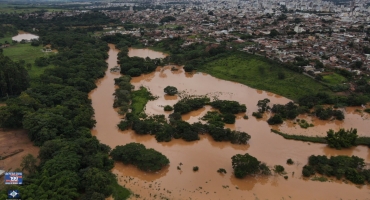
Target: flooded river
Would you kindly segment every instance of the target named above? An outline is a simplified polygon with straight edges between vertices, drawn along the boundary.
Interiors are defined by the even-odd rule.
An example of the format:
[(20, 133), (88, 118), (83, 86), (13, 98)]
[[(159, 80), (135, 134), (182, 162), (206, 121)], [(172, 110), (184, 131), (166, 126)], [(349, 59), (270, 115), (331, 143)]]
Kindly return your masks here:
[[(164, 197), (170, 199), (197, 199), (202, 200), (213, 199), (231, 199), (235, 200), (256, 199), (370, 199), (370, 186), (364, 186), (358, 187), (352, 184), (333, 181), (321, 182), (303, 179), (301, 175), (302, 168), (310, 155), (356, 155), (370, 162), (370, 150), (363, 146), (340, 151), (328, 148), (322, 144), (312, 144), (304, 142), (285, 140), (280, 136), (270, 132), (271, 127), (265, 121), (268, 116), (258, 120), (251, 116), (252, 112), (257, 110), (257, 101), (264, 98), (269, 98), (272, 103), (288, 103), (289, 99), (270, 93), (253, 89), (237, 83), (221, 80), (204, 73), (188, 74), (180, 68), (176, 71), (171, 71), (172, 66), (158, 68), (155, 72), (132, 79), (132, 83), (137, 88), (142, 85), (148, 88), (152, 94), (160, 98), (147, 103), (146, 108), (146, 114), (170, 114), (163, 111), (163, 105), (174, 105), (180, 98), (164, 96), (163, 88), (169, 85), (177, 87), (181, 94), (202, 95), (224, 99), (234, 100), (247, 105), (248, 120), (243, 119), (242, 114), (238, 116), (235, 125), (229, 125), (228, 128), (244, 131), (252, 135), (248, 145), (234, 145), (228, 142), (216, 142), (210, 137), (204, 134), (199, 141), (191, 142), (186, 142), (182, 140), (173, 140), (167, 143), (158, 143), (153, 136), (148, 135), (142, 136), (137, 135), (131, 131), (120, 131), (116, 128), (121, 118), (113, 108), (114, 78), (121, 76), (117, 73), (111, 73), (108, 68), (105, 77), (97, 81), (97, 88), (89, 94), (95, 111), (96, 127), (91, 131), (101, 142), (113, 147), (133, 142), (143, 143), (148, 148), (153, 148), (167, 156), (171, 162), (170, 166), (155, 174), (142, 172), (134, 167), (116, 163), (113, 172), (118, 176), (120, 184), (128, 188), (141, 197), (133, 196), (132, 199), (160, 199)], [(244, 154), (248, 153), (270, 166), (281, 164), (285, 168), (289, 178), (285, 180), (281, 175), (273, 175), (269, 177), (248, 177), (242, 180), (234, 178), (232, 174), (231, 157), (236, 154)], [(146, 50), (130, 49), (129, 56), (156, 57), (165, 57), (162, 53)], [(183, 119), (190, 122), (196, 121), (212, 108), (207, 107), (184, 115)], [(117, 50), (110, 44), (109, 57), (107, 61), (110, 69), (117, 65)], [(216, 172), (220, 168), (225, 168), (228, 174), (222, 175)], [(285, 163), (289, 157), (296, 163), (290, 166)], [(286, 130), (295, 129), (288, 124), (279, 128)], [(193, 166), (199, 166), (199, 171), (193, 173)]]

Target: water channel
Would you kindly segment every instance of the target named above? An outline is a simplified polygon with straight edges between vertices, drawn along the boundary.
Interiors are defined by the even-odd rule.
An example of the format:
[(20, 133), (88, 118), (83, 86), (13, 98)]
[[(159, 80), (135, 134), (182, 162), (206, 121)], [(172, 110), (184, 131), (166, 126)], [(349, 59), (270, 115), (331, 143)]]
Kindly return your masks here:
[[(182, 94), (203, 95), (237, 101), (247, 105), (249, 119), (245, 121), (240, 114), (235, 124), (227, 127), (247, 132), (252, 137), (248, 145), (234, 145), (228, 142), (216, 142), (210, 137), (204, 134), (199, 141), (191, 142), (186, 142), (182, 140), (173, 140), (167, 143), (158, 143), (153, 136), (148, 135), (142, 136), (137, 135), (132, 131), (119, 131), (116, 125), (120, 122), (120, 117), (113, 107), (114, 79), (119, 77), (120, 73), (113, 73), (107, 70), (105, 77), (97, 81), (97, 88), (90, 93), (97, 123), (92, 132), (101, 142), (113, 148), (118, 145), (124, 145), (131, 142), (138, 142), (143, 144), (148, 148), (153, 148), (167, 156), (171, 163), (168, 167), (157, 173), (145, 173), (132, 166), (116, 163), (112, 172), (118, 176), (120, 184), (128, 188), (135, 194), (140, 194), (139, 199), (160, 199), (164, 197), (170, 199), (197, 199), (201, 200), (212, 199), (231, 199), (235, 200), (256, 199), (370, 199), (370, 186), (359, 186), (334, 180), (321, 182), (303, 179), (301, 175), (302, 168), (307, 162), (307, 158), (311, 155), (355, 155), (365, 159), (366, 163), (370, 162), (370, 151), (368, 147), (360, 146), (345, 150), (340, 150), (331, 149), (322, 144), (312, 144), (305, 142), (286, 140), (280, 136), (270, 132), (271, 127), (266, 123), (267, 113), (264, 118), (258, 120), (251, 116), (252, 112), (257, 110), (257, 101), (264, 98), (270, 98), (271, 104), (278, 103), (288, 103), (289, 99), (265, 91), (257, 90), (241, 84), (218, 79), (203, 73), (189, 74), (184, 72), (180, 66), (176, 72), (171, 70), (172, 66), (158, 68), (155, 72), (131, 79), (131, 83), (137, 88), (142, 85), (148, 88), (154, 96), (159, 96), (157, 100), (148, 102), (145, 109), (146, 114), (170, 114), (163, 110), (163, 105), (174, 105), (180, 98), (164, 96), (163, 88), (169, 85), (177, 87)], [(267, 177), (248, 177), (241, 180), (235, 178), (232, 174), (231, 157), (236, 154), (243, 154), (248, 153), (270, 166), (283, 165), (289, 178), (285, 180), (282, 175), (274, 175)], [(162, 53), (149, 50), (130, 49), (129, 56), (137, 56), (154, 58), (165, 57)], [(197, 111), (192, 112), (183, 116), (183, 120), (195, 122), (211, 108), (206, 107)], [(117, 56), (118, 50), (113, 45), (109, 45), (108, 69), (117, 65)], [(295, 133), (304, 129), (294, 127), (288, 122), (278, 128)], [(340, 124), (333, 122), (328, 122), (332, 128), (346, 127), (347, 119), (350, 114), (346, 113), (346, 120)], [(306, 130), (323, 131), (327, 131), (326, 124)], [(220, 168), (225, 168), (228, 174), (222, 175), (216, 172)], [(289, 157), (296, 163), (290, 166), (285, 163)], [(356, 123), (366, 127), (366, 118)], [(199, 172), (193, 172), (193, 166), (199, 166)], [(367, 133), (360, 129), (359, 133), (363, 135)], [(359, 117), (355, 112), (353, 117)], [(137, 199), (134, 195), (131, 199)]]

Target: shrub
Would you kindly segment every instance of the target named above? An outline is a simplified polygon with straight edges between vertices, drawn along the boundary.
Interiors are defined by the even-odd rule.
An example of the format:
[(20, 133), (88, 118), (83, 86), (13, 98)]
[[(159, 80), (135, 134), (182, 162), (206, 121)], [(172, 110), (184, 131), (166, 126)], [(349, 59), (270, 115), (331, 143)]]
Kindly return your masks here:
[(293, 160), (289, 158), (287, 161), (287, 164), (291, 165), (294, 164)]
[(176, 87), (170, 86), (166, 86), (168, 87), (164, 88), (164, 92), (167, 94), (172, 96), (178, 93), (178, 91)]
[(173, 107), (169, 105), (167, 105), (164, 107), (164, 111), (172, 111), (173, 109)]
[(275, 114), (274, 116), (269, 118), (267, 121), (269, 125), (272, 125), (279, 124), (283, 123), (283, 120), (281, 116), (279, 115), (281, 114)]
[(224, 168), (220, 168), (216, 171), (219, 173), (223, 173), (226, 174), (227, 173), (225, 169)]
[(283, 166), (279, 165), (275, 165), (274, 167), (274, 171), (277, 173), (279, 173), (279, 174), (284, 172), (284, 170), (285, 170)]
[(199, 170), (199, 167), (198, 166), (194, 166), (193, 169), (194, 172)]
[(259, 112), (253, 112), (252, 115), (253, 116), (257, 118), (258, 119), (263, 117), (263, 115)]
[(331, 128), (327, 133), (327, 136), (324, 138), (326, 139), (329, 146), (329, 147), (338, 149), (347, 148), (348, 148), (355, 145), (356, 140), (358, 136), (357, 133), (357, 129), (352, 129), (345, 131), (344, 129), (340, 129), (338, 132), (334, 132)]

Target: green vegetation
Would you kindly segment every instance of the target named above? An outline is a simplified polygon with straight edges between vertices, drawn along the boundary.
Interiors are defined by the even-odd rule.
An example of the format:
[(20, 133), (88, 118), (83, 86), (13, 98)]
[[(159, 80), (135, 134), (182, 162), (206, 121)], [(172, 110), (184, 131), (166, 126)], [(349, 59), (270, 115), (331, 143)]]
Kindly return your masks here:
[(174, 112), (177, 112), (181, 114), (185, 114), (192, 111), (199, 109), (203, 107), (210, 102), (210, 99), (207, 97), (201, 97), (197, 98), (184, 98), (177, 102), (174, 106)]
[(128, 198), (131, 194), (131, 192), (127, 189), (123, 187), (116, 182), (115, 181), (112, 185), (113, 193), (112, 191), (112, 196), (114, 199), (115, 200), (124, 200), (128, 199)]
[(322, 176), (318, 177), (316, 176), (310, 179), (313, 181), (317, 181), (324, 182), (328, 181), (328, 178)]
[(168, 86), (164, 88), (164, 92), (168, 95), (172, 96), (178, 93), (178, 91), (176, 87), (170, 86)]
[(299, 120), (301, 119), (297, 119), (297, 121), (301, 128), (307, 129), (309, 127), (313, 127), (314, 125), (313, 124), (309, 124), (306, 120), (303, 119)]
[[(317, 136), (313, 137), (313, 136), (294, 135), (283, 133), (273, 129), (271, 129), (271, 132), (273, 132), (285, 138), (285, 139), (301, 141), (307, 142), (318, 143), (326, 144), (328, 143), (326, 137), (321, 137)], [(359, 145), (363, 145), (370, 146), (370, 137), (358, 137), (355, 141), (354, 145), (356, 146)]]
[(287, 164), (290, 165), (294, 164), (293, 160), (289, 158), (287, 161)]
[[(103, 199), (109, 197), (115, 191), (114, 186), (117, 181), (111, 171), (115, 162), (109, 158), (110, 147), (100, 143), (96, 138), (92, 136), (90, 130), (95, 126), (94, 113), (88, 93), (96, 87), (95, 81), (104, 76), (107, 65), (106, 61), (108, 48), (107, 44), (98, 38), (90, 37), (84, 30), (70, 29), (61, 25), (70, 23), (74, 20), (79, 23), (92, 23), (106, 19), (99, 14), (87, 14), (80, 18), (68, 18), (60, 17), (54, 20), (52, 25), (50, 20), (37, 19), (37, 24), (32, 17), (26, 20), (16, 15), (0, 15), (0, 24), (11, 24), (19, 30), (32, 31), (32, 28), (39, 29), (40, 39), (44, 44), (50, 44), (60, 52), (44, 60), (55, 66), (46, 70), (36, 79), (37, 83), (21, 93), (18, 97), (10, 99), (6, 101), (7, 106), (0, 107), (0, 124), (2, 128), (22, 128), (27, 130), (29, 138), (40, 148), (39, 156), (40, 162), (38, 166), (34, 167), (32, 158), (27, 158), (21, 166), (30, 173), (24, 179), (25, 184), (19, 189), (23, 199)], [(127, 189), (124, 196), (122, 187), (120, 191), (123, 198), (128, 196)], [(31, 46), (16, 44), (30, 50)]]
[(198, 166), (194, 166), (193, 169), (194, 173), (195, 172), (199, 170), (199, 167)]
[(274, 171), (279, 174), (280, 174), (284, 173), (285, 170), (283, 166), (279, 165), (275, 165), (274, 167)]
[(10, 59), (10, 58), (5, 56), (0, 52), (0, 86), (0, 97), (5, 97), (14, 95), (18, 95), (29, 87), (29, 77), (25, 68), (25, 63), (23, 62), (15, 62)]
[(332, 118), (339, 120), (343, 120), (345, 118), (343, 112), (340, 110), (334, 110), (330, 107), (326, 108), (326, 109), (321, 106), (316, 106), (315, 109), (315, 113), (318, 118), (322, 120), (328, 120)]
[(276, 114), (274, 115), (267, 120), (268, 124), (270, 125), (274, 125), (283, 123), (283, 120), (281, 116), (279, 115), (281, 114)]
[(340, 131), (335, 132), (331, 129), (327, 132), (327, 136), (325, 138), (327, 141), (328, 145), (332, 148), (340, 149), (345, 148), (349, 148), (355, 145), (356, 144), (356, 140), (358, 137), (357, 133), (357, 129), (351, 129), (346, 131), (343, 129), (338, 130)]
[(140, 87), (140, 89), (136, 91), (132, 91), (131, 93), (132, 101), (131, 106), (132, 112), (133, 114), (138, 116), (139, 114), (143, 112), (146, 105), (149, 100), (153, 100), (154, 98), (148, 90), (144, 87)]
[(168, 158), (159, 152), (158, 152), (153, 149), (147, 149), (144, 145), (137, 143), (128, 143), (130, 144), (116, 146), (110, 154), (115, 161), (120, 161), (126, 164), (132, 164), (136, 166), (143, 171), (154, 172), (161, 170), (165, 166), (169, 164)]
[(265, 165), (267, 164), (262, 163), (252, 156), (247, 153), (243, 155), (239, 154), (235, 155), (231, 158), (232, 160), (232, 166), (234, 170), (234, 174), (236, 178), (243, 178), (249, 175), (262, 174), (267, 175), (271, 173), (269, 168)]
[(223, 168), (219, 168), (217, 171), (218, 173), (225, 174), (227, 173), (225, 169)]
[(169, 105), (167, 105), (164, 107), (164, 111), (172, 111), (173, 109), (173, 107)]
[(229, 124), (234, 124), (236, 119), (235, 115), (230, 113), (222, 114), (216, 111), (208, 111), (205, 116), (202, 117), (202, 120), (204, 120), (211, 124), (222, 127), (224, 126), (224, 123)]
[(343, 178), (343, 177), (348, 180), (356, 184), (364, 184), (366, 180), (370, 184), (370, 169), (364, 169), (365, 166), (364, 159), (360, 158), (356, 156), (348, 157), (350, 156), (333, 156), (328, 159), (326, 156), (319, 156), (311, 155), (308, 160), (308, 165), (304, 165), (302, 172), (303, 176), (308, 177), (317, 173), (330, 177), (335, 176), (339, 180)]
[(273, 129), (271, 129), (271, 132), (273, 132), (284, 137), (286, 139), (302, 141), (307, 142), (318, 143), (322, 143), (326, 144), (326, 141), (324, 137), (320, 137), (316, 136), (316, 137), (309, 136), (297, 135), (293, 135), (287, 134), (277, 131)]
[(40, 76), (46, 69), (50, 69), (54, 67), (54, 65), (48, 65), (44, 67), (39, 67), (35, 65), (35, 61), (37, 57), (38, 58), (45, 56), (47, 57), (54, 54), (53, 52), (47, 53), (42, 52), (42, 48), (37, 46), (35, 47), (28, 43), (29, 44), (21, 44), (19, 43), (3, 49), (3, 54), (8, 57), (15, 61), (19, 61), (23, 62), (24, 61), (26, 65), (31, 63), (31, 66), (26, 68), (30, 77), (31, 83), (31, 84), (35, 85), (37, 81)]
[(333, 74), (324, 75), (323, 77), (323, 81), (329, 84), (334, 85), (341, 84), (347, 82), (347, 78), (343, 77), (343, 76), (336, 73), (331, 73)]
[[(252, 87), (258, 89), (269, 91), (296, 100), (305, 95), (316, 93), (319, 91), (324, 91), (329, 93), (333, 93), (319, 83), (301, 74), (291, 71), (280, 66), (274, 66), (261, 57), (260, 57), (239, 52), (237, 53), (220, 58), (205, 64), (204, 67), (198, 69), (199, 71), (203, 71), (212, 75), (213, 76), (226, 80), (235, 81)], [(278, 73), (282, 71), (285, 75), (285, 79), (279, 79)]]
[(215, 108), (220, 110), (221, 113), (227, 113), (236, 114), (244, 112), (246, 112), (247, 107), (243, 104), (239, 104), (239, 103), (235, 101), (225, 100), (216, 100), (212, 102), (211, 101), (210, 105)]
[(300, 107), (292, 102), (290, 102), (284, 105), (278, 104), (274, 104), (272, 108), (271, 109), (272, 112), (284, 119), (294, 119), (300, 114), (306, 113), (310, 111), (305, 107)]
[(262, 118), (263, 116), (263, 114), (259, 112), (253, 112), (252, 115), (253, 116), (257, 118), (258, 119)]
[(160, 21), (160, 23), (171, 22), (172, 21), (176, 21), (176, 18), (172, 16), (165, 16), (167, 17), (163, 17)]

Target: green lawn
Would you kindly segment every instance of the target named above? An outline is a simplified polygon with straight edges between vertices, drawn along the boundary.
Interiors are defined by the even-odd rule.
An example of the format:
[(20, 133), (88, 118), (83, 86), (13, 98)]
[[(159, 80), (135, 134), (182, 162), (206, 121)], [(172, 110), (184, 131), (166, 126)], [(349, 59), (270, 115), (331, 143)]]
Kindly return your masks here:
[[(267, 62), (262, 57), (246, 54), (241, 52), (237, 52), (232, 55), (226, 56), (207, 63), (198, 70), (208, 73), (218, 78), (238, 82), (254, 88), (269, 91), (284, 96), (293, 100), (296, 100), (304, 95), (316, 93), (320, 91), (324, 91), (332, 94), (332, 92), (326, 87), (312, 79), (307, 77), (304, 75), (279, 66), (278, 64), (274, 65)], [(278, 72), (283, 72), (286, 77), (283, 79), (278, 79)]]
[(131, 102), (132, 113), (137, 116), (143, 111), (145, 106), (150, 99), (151, 94), (148, 91), (145, 87), (142, 87), (138, 90), (134, 91), (131, 93), (132, 97), (132, 104)]
[(31, 69), (27, 69), (30, 77), (31, 79), (31, 84), (34, 84), (34, 82), (43, 72), (46, 69), (54, 67), (55, 66), (50, 65), (46, 67), (38, 67), (34, 65), (34, 60), (39, 57), (52, 55), (54, 54), (53, 52), (47, 53), (41, 52), (42, 46), (35, 47), (30, 44), (31, 43), (23, 44), (17, 43), (19, 44), (12, 45), (11, 47), (5, 48), (3, 49), (3, 53), (4, 55), (9, 57), (10, 58), (14, 61), (25, 60), (26, 63), (30, 63), (32, 64), (32, 68)]
[(0, 43), (5, 44), (6, 41), (11, 44), (12, 42), (12, 37), (11, 36), (7, 36), (3, 38), (0, 38)]
[(347, 79), (344, 77), (336, 73), (331, 73), (333, 74), (325, 75), (323, 77), (323, 81), (329, 84), (334, 85), (335, 85), (347, 82)]

